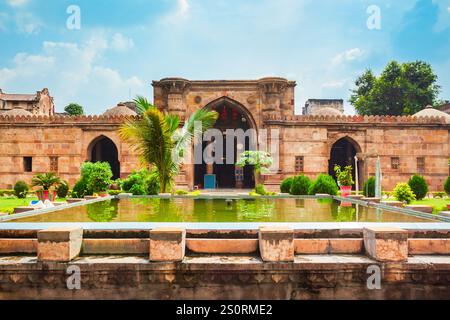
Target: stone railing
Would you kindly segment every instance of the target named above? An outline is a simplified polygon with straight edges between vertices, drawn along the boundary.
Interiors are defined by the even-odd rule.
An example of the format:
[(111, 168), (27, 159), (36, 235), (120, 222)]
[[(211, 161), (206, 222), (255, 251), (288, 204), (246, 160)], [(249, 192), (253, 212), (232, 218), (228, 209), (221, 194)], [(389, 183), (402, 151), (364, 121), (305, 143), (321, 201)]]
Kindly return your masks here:
[(136, 116), (128, 116), (116, 115), (112, 116), (98, 115), (69, 116), (63, 115), (52, 115), (54, 116), (36, 115), (26, 116), (20, 115), (14, 116), (2, 115), (0, 112), (0, 123), (45, 123), (60, 124), (71, 123), (69, 124), (78, 123), (122, 123), (124, 120), (136, 118)]
[(348, 123), (363, 124), (367, 123), (400, 124), (447, 124), (445, 117), (425, 117), (403, 116), (382, 116), (340, 115), (341, 116), (333, 115), (303, 115), (283, 116), (285, 117), (267, 115), (263, 118), (266, 123), (276, 122), (291, 123), (309, 123), (307, 122), (315, 123), (319, 122), (328, 123)]
[(38, 260), (67, 262), (81, 255), (147, 255), (150, 261), (182, 261), (186, 252), (196, 254), (259, 254), (262, 260), (268, 262), (294, 261), (294, 255), (311, 254), (353, 254), (366, 255), (378, 261), (385, 262), (407, 261), (408, 255), (423, 254), (433, 254), (450, 255), (450, 229), (437, 235), (435, 231), (409, 231), (397, 228), (366, 228), (359, 230), (298, 230), (282, 227), (262, 227), (258, 230), (221, 231), (214, 236), (215, 231), (210, 230), (202, 231), (189, 230), (188, 232), (183, 228), (157, 228), (145, 231), (124, 231), (122, 236), (116, 230), (114, 236), (106, 231), (90, 230), (68, 227), (34, 231), (2, 231), (0, 238), (0, 254), (37, 254)]

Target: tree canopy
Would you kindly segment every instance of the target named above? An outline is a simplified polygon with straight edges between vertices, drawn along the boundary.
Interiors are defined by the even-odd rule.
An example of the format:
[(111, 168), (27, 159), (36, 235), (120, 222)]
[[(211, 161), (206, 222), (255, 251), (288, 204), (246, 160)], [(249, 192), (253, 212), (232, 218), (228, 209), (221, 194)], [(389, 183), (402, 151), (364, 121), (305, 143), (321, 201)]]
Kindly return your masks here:
[(436, 84), (437, 76), (432, 69), (431, 65), (422, 61), (400, 63), (396, 61), (390, 61), (378, 77), (369, 69), (359, 76), (355, 82), (356, 88), (352, 90), (352, 94), (349, 101), (355, 108), (358, 114), (365, 115), (411, 115), (423, 109), (428, 105), (436, 105), (440, 87)]
[(76, 103), (71, 103), (65, 107), (64, 111), (67, 113), (72, 116), (80, 115), (84, 115), (84, 108), (80, 105)]

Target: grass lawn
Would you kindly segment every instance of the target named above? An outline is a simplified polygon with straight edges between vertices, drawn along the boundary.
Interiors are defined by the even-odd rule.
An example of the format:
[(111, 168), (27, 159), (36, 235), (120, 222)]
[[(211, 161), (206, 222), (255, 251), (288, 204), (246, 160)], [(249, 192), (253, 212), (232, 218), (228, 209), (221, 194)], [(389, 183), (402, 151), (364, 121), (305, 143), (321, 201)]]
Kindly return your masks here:
[[(28, 206), (31, 201), (33, 200), (37, 200), (37, 198), (28, 198), (24, 199), (0, 197), (0, 213), (12, 213), (12, 212), (15, 207), (24, 206)], [(59, 198), (55, 201), (60, 202), (67, 200), (65, 199), (59, 199)]]
[[(411, 202), (412, 206), (413, 204), (424, 205), (428, 205), (433, 207), (433, 214), (437, 214), (441, 211), (446, 211), (447, 209), (447, 204), (450, 204), (450, 199), (442, 199), (436, 198), (438, 199), (432, 198), (434, 199), (425, 198), (427, 199), (417, 200)], [(395, 200), (397, 199), (391, 198), (387, 199), (388, 200)]]
[(421, 200), (416, 200), (411, 203), (412, 204), (428, 205), (433, 206), (433, 213), (436, 214), (440, 212), (441, 211), (446, 211), (447, 209), (447, 204), (450, 204), (450, 199), (423, 199)]

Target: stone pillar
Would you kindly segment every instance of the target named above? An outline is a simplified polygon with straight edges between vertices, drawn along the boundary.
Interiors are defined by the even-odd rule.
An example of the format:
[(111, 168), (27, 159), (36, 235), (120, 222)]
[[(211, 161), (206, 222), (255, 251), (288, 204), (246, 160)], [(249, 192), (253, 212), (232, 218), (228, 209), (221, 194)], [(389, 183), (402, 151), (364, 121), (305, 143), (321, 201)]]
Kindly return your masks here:
[(386, 227), (373, 227), (371, 228), (364, 228), (364, 244), (367, 255), (381, 262), (397, 262), (406, 261), (408, 257), (408, 233), (405, 229)]
[(264, 115), (276, 117), (281, 117), (281, 107), (283, 96), (288, 85), (288, 81), (285, 78), (269, 77), (258, 80), (259, 86), (263, 97), (262, 101), (263, 101), (262, 111)]
[(65, 228), (52, 228), (38, 231), (38, 244), (37, 248), (38, 258), (39, 261), (56, 262), (68, 262), (77, 257), (80, 253), (83, 237), (83, 229), (75, 227), (69, 227)]
[(167, 109), (169, 113), (178, 115), (183, 121), (185, 117), (187, 109), (185, 99), (185, 91), (189, 88), (190, 84), (188, 80), (180, 78), (167, 78), (161, 80), (160, 83), (167, 96)]
[(294, 233), (293, 229), (289, 228), (279, 227), (261, 227), (259, 231), (259, 247), (262, 260), (268, 262), (282, 262), (280, 261), (290, 262), (294, 261)]
[(150, 231), (150, 237), (149, 260), (157, 262), (182, 261), (185, 255), (186, 230), (183, 228), (155, 228)]

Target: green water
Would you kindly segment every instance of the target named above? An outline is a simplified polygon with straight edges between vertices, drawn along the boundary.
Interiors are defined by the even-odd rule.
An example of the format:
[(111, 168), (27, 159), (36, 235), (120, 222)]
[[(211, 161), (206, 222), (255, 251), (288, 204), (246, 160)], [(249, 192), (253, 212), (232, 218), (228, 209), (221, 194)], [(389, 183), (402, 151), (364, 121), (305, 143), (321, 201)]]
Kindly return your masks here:
[(368, 222), (427, 222), (428, 220), (393, 212), (362, 206), (352, 206), (348, 207), (340, 206), (339, 202), (328, 199), (241, 199), (234, 200), (214, 199), (197, 199), (179, 198), (171, 199), (149, 198), (130, 198), (132, 199), (109, 200), (26, 218), (15, 220), (15, 222), (349, 222), (353, 221)]

